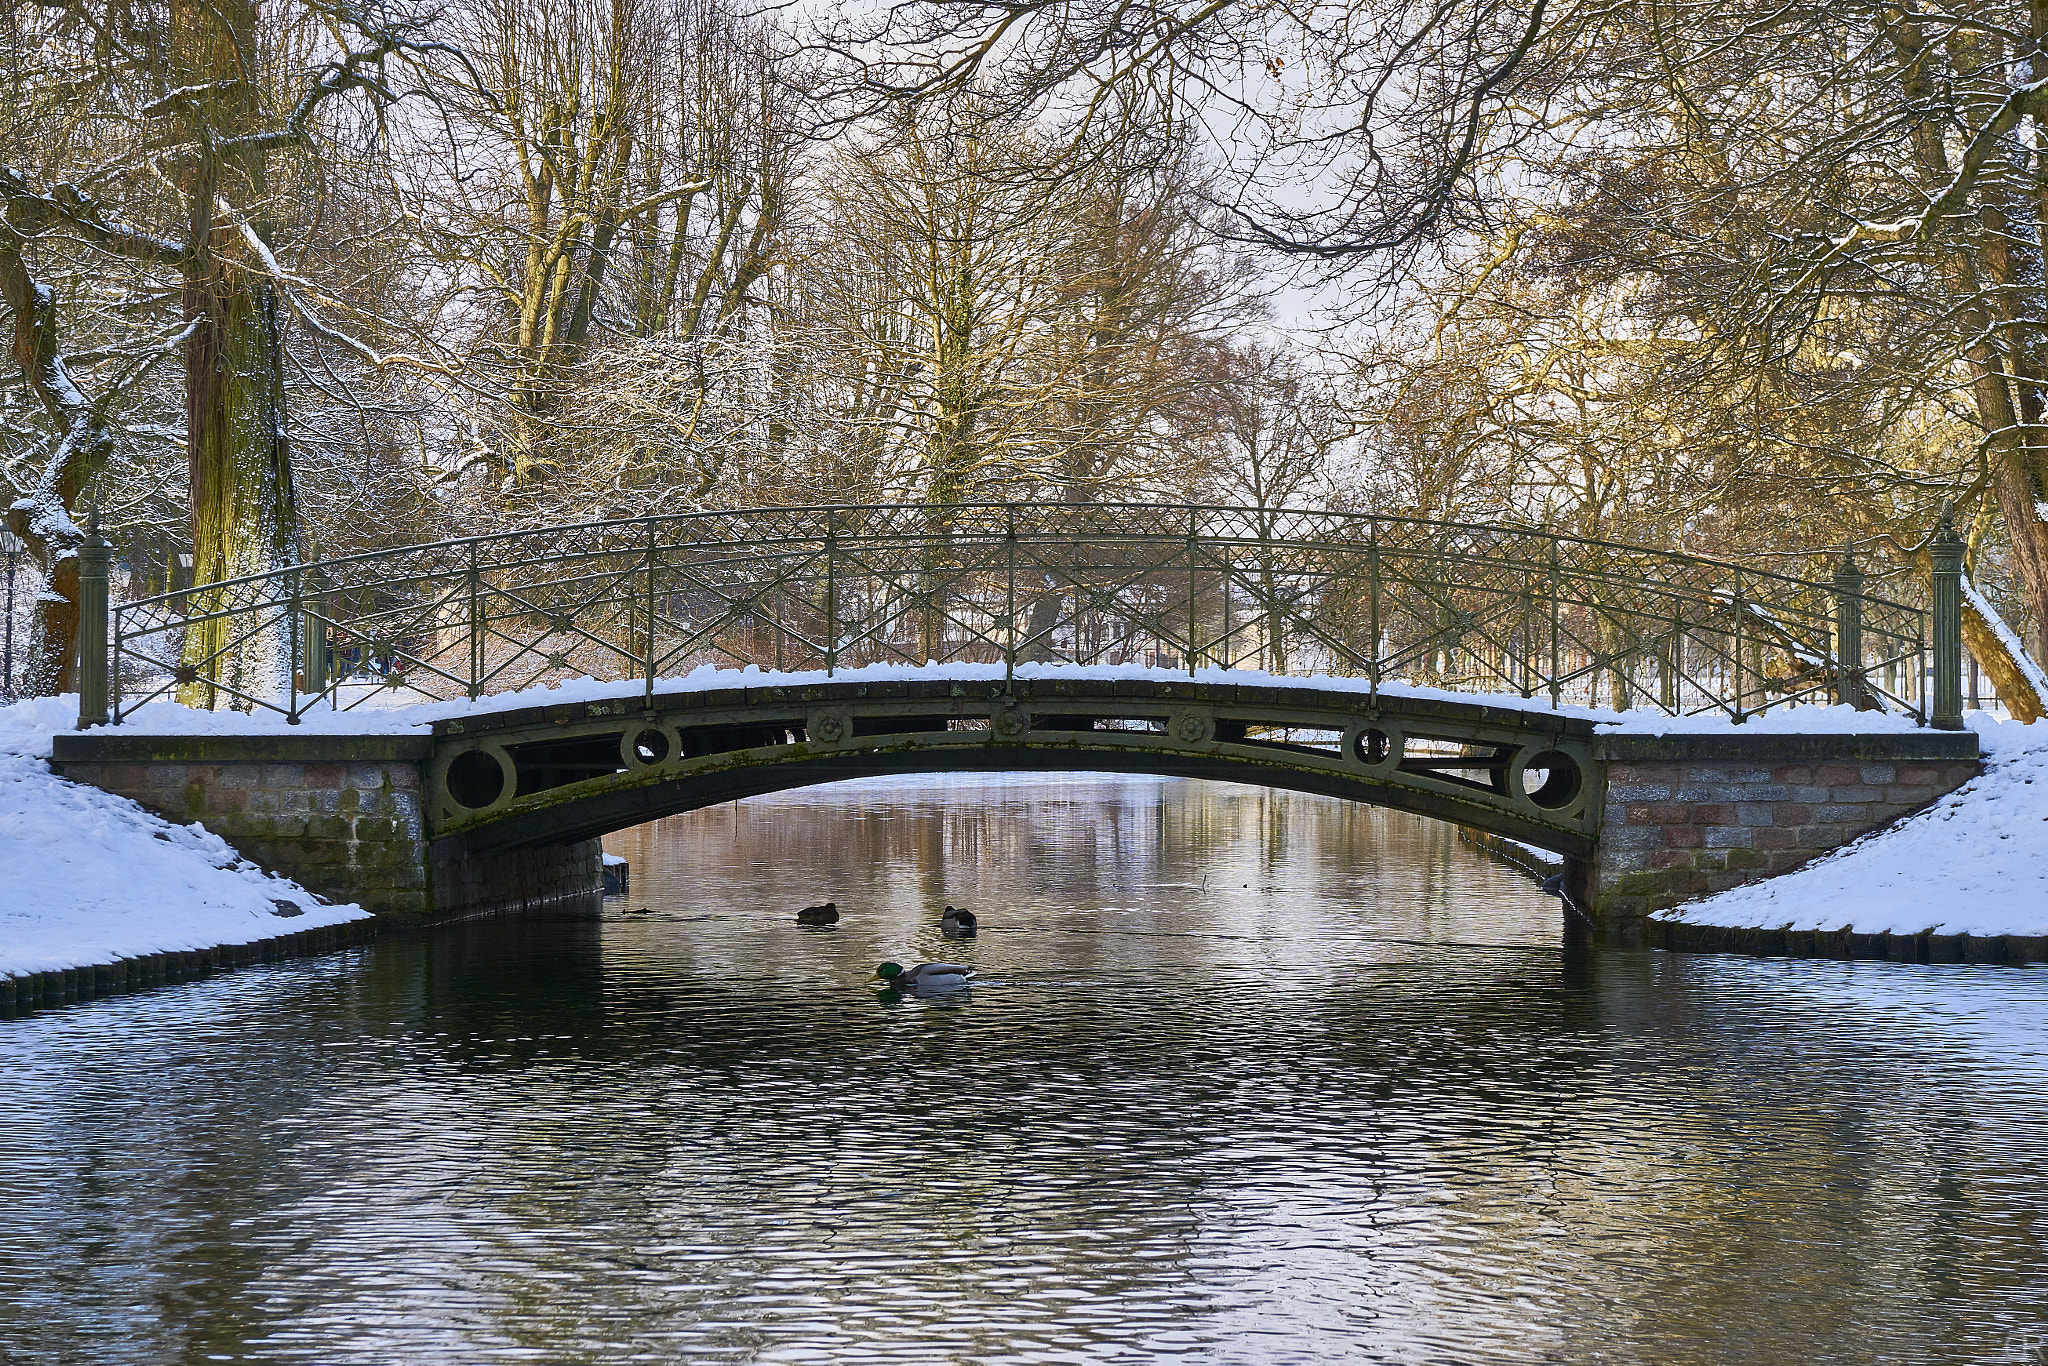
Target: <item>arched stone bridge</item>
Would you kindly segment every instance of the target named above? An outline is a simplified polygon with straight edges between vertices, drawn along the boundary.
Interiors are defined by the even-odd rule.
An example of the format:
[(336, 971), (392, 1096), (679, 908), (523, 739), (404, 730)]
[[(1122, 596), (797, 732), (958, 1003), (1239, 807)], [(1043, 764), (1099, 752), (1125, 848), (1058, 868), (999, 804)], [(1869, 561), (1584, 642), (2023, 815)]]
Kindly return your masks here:
[[(1931, 568), (1867, 575), (1850, 557), (1807, 564), (1806, 576), (1524, 527), (1451, 523), (1347, 511), (1138, 504), (906, 504), (708, 511), (519, 531), (365, 553), (109, 604), (111, 547), (94, 532), (80, 549), (80, 731), (54, 747), (63, 771), (216, 830), (256, 861), (389, 915), (457, 914), (589, 891), (596, 876), (596, 836), (668, 813), (788, 787), (875, 774), (949, 770), (1108, 769), (1266, 784), (1398, 807), (1560, 852), (1576, 902), (1611, 928), (1689, 896), (1778, 872), (1934, 799), (1976, 771), (1976, 736), (1962, 729), (1959, 620), (1962, 546), (1946, 522), (1929, 542)], [(184, 739), (148, 734), (151, 709), (173, 704), (319, 722), (305, 732)], [(1871, 734), (1781, 735), (1746, 723), (1815, 702), (1890, 714)], [(418, 702), (462, 710), (427, 733), (338, 733), (336, 719)], [(1672, 735), (1597, 735), (1589, 706), (1671, 715)], [(567, 682), (597, 699), (534, 708), (518, 694)], [(752, 668), (737, 688), (676, 683), (704, 666)]]
[(1091, 770), (1219, 779), (1335, 796), (1418, 813), (1522, 841), (1566, 856), (1569, 885), (1600, 926), (1623, 935), (1640, 915), (1688, 896), (1777, 873), (1935, 799), (1978, 771), (1975, 734), (1927, 730), (1855, 736), (1717, 732), (1659, 736), (1597, 735), (1592, 721), (1543, 707), (1459, 702), (1398, 689), (1141, 679), (1070, 669), (973, 679), (954, 669), (881, 681), (776, 682), (734, 688), (674, 688), (599, 700), (479, 711), (433, 724), (431, 734), (158, 737), (107, 729), (57, 738), (56, 761), (68, 776), (122, 792), (179, 819), (200, 819), (258, 862), (295, 876), (315, 891), (398, 916), (474, 913), (589, 891), (596, 876), (596, 836), (672, 813), (782, 789), (884, 774), (959, 771)]

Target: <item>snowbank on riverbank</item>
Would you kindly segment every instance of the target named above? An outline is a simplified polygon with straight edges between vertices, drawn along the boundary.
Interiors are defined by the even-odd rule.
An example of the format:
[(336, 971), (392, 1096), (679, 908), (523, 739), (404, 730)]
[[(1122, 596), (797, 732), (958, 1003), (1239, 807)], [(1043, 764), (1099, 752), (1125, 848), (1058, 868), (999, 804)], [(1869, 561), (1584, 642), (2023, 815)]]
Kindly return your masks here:
[(366, 918), (367, 913), (355, 905), (328, 905), (290, 880), (271, 876), (239, 857), (222, 839), (197, 825), (181, 826), (152, 815), (127, 799), (57, 778), (47, 766), (53, 733), (70, 728), (76, 716), (76, 697), (33, 699), (0, 708), (0, 975), (109, 964), (121, 958), (243, 944)]
[(1982, 740), (1986, 772), (1931, 807), (1789, 873), (1675, 908), (1653, 918), (1725, 928), (1851, 929), (1858, 933), (2037, 936), (2048, 934), (2048, 721), (2030, 726), (1998, 721), (1980, 713), (1969, 718)]

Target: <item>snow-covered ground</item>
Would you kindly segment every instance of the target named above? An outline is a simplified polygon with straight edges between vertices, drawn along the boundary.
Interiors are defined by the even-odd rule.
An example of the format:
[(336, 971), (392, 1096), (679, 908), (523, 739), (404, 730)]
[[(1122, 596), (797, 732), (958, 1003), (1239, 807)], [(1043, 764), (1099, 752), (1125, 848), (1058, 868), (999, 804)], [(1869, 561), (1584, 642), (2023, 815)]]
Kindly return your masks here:
[(271, 876), (238, 856), (223, 840), (197, 825), (181, 826), (150, 814), (130, 800), (57, 778), (47, 766), (52, 736), (76, 722), (76, 697), (31, 699), (0, 708), (0, 973), (15, 974), (112, 963), (121, 958), (247, 943), (365, 918), (358, 906), (325, 904), (293, 881)]
[(1659, 918), (1711, 926), (1838, 930), (1846, 926), (1860, 933), (2007, 935), (2048, 936), (2048, 721), (2024, 726), (1978, 713), (1966, 718), (1980, 736), (1987, 771), (1925, 810), (1780, 877), (1734, 889), (1664, 912)]

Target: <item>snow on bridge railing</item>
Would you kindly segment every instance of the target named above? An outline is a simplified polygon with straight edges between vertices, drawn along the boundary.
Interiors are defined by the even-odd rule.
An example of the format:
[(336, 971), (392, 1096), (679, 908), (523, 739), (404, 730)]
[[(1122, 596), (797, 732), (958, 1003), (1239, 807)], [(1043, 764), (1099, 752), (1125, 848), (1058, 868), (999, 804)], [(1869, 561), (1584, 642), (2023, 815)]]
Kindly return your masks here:
[(1788, 703), (1844, 701), (1959, 726), (1958, 557), (1944, 525), (1926, 608), (1865, 592), (1862, 574), (1846, 562), (1825, 582), (1730, 563), (1520, 527), (1451, 523), (1359, 513), (1154, 504), (915, 504), (714, 511), (519, 531), (360, 554), (106, 606), (107, 545), (93, 536), (85, 553), (81, 725), (119, 719), (150, 700), (285, 713), (484, 696), (580, 677), (654, 682), (704, 664), (826, 670), (877, 663), (1093, 663), (1333, 674), (1592, 705), (1743, 716)]

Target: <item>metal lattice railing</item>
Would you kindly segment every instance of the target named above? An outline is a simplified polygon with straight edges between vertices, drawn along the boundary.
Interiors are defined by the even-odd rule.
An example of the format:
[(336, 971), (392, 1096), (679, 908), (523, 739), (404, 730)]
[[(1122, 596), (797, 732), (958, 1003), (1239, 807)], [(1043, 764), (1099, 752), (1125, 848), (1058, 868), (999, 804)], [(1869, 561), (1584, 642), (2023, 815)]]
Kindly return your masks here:
[[(780, 507), (696, 513), (515, 532), (358, 555), (121, 603), (109, 613), (105, 647), (89, 641), (86, 690), (103, 647), (107, 707), (116, 721), (152, 699), (286, 713), (480, 696), (586, 676), (655, 684), (705, 664), (832, 672), (865, 664), (977, 661), (1006, 667), (1040, 661), (1334, 674), (1568, 703), (1742, 716), (1787, 703), (1849, 699), (1943, 724), (1935, 611), (1864, 591), (1860, 573), (1814, 582), (1730, 563), (1542, 532), (1339, 512), (1132, 504)], [(104, 575), (104, 543), (82, 572)]]

